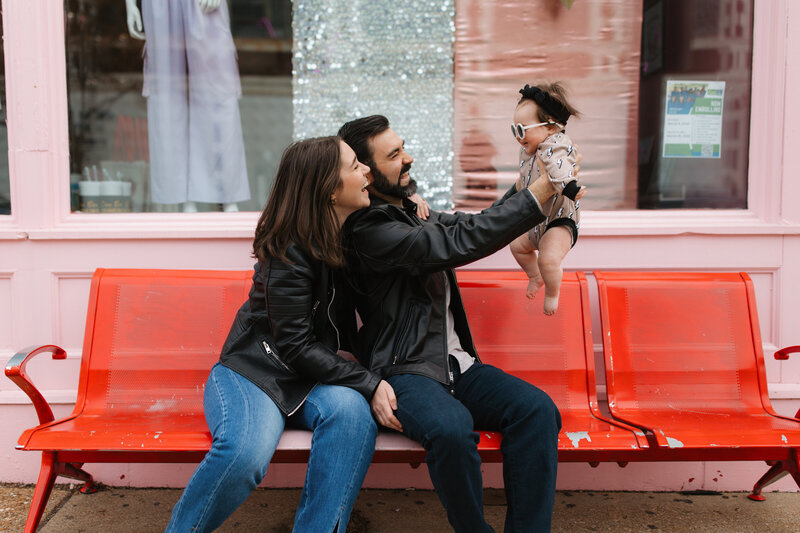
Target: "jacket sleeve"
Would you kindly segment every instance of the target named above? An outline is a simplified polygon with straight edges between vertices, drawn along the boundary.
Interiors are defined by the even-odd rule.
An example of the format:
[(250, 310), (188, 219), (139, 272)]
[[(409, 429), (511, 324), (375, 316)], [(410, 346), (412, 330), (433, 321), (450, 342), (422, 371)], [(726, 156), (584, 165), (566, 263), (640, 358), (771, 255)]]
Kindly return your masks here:
[(473, 215), (460, 214), (458, 220), (452, 226), (436, 221), (419, 225), (412, 224), (384, 209), (372, 208), (361, 211), (347, 229), (347, 245), (350, 251), (365, 268), (374, 272), (387, 273), (401, 271), (416, 275), (428, 272), (434, 272), (463, 265), (493, 253), (544, 219), (537, 202), (529, 191), (523, 191), (512, 196), (500, 206), (492, 207)]
[(341, 385), (355, 389), (370, 401), (381, 378), (356, 362), (347, 360), (317, 339), (313, 326), (316, 313), (331, 313), (331, 309), (322, 309), (313, 296), (314, 272), (306, 260), (298, 254), (294, 254), (289, 258), (294, 262), (290, 265), (274, 258), (265, 265), (264, 272), (265, 295), (268, 315), (279, 358), (296, 373), (323, 383)]
[(516, 182), (511, 184), (511, 186), (501, 198), (495, 201), (492, 205), (494, 207), (502, 204), (512, 196), (518, 192), (516, 188)]

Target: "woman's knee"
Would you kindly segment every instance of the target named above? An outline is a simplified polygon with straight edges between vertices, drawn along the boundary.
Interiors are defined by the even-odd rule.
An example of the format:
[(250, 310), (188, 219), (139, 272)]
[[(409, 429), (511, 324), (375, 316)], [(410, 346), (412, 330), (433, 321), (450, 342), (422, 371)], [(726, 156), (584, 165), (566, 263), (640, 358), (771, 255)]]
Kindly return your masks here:
[(220, 478), (225, 479), (228, 483), (249, 485), (252, 490), (260, 483), (266, 473), (270, 461), (276, 447), (276, 442), (271, 436), (260, 440), (233, 436), (235, 437), (214, 438), (211, 448), (205, 458), (209, 468), (219, 472)]
[(364, 397), (353, 389), (341, 386), (327, 386), (324, 391), (307, 400), (312, 403), (318, 412), (319, 422), (329, 425), (349, 426), (374, 437), (377, 433), (377, 426), (373, 418), (369, 405)]
[(206, 413), (212, 435), (212, 445), (207, 458), (221, 474), (225, 472), (230, 476), (239, 479), (249, 480), (257, 485), (263, 477), (283, 431), (285, 423), (284, 417), (274, 402), (261, 389), (247, 390), (247, 384), (242, 385), (241, 381), (233, 375), (234, 379), (224, 382), (215, 398), (218, 400), (212, 413)]

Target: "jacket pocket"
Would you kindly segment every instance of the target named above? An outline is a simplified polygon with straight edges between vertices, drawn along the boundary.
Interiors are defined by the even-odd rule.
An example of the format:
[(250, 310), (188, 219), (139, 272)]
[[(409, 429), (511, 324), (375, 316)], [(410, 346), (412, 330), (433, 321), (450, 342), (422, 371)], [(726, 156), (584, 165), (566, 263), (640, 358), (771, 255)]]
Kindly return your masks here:
[(260, 342), (262, 348), (268, 357), (270, 359), (281, 368), (287, 372), (293, 374), (296, 372), (284, 362), (279, 357), (276, 350), (272, 347), (266, 338), (262, 338)]

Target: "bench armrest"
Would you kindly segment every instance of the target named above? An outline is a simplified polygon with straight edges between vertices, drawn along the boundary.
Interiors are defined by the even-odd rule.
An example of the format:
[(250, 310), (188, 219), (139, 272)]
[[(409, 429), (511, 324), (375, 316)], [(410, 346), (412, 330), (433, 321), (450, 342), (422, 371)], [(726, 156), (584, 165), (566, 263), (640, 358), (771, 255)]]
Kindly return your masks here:
[[(774, 353), (774, 358), (778, 360), (789, 360), (789, 354), (796, 353), (800, 353), (800, 345), (786, 347), (779, 350)], [(799, 409), (795, 417), (796, 419), (800, 419), (800, 411)]]
[(778, 360), (788, 360), (791, 353), (796, 353), (800, 352), (800, 344), (795, 346), (790, 346), (779, 350), (774, 353), (774, 358)]
[(25, 367), (29, 359), (41, 353), (51, 353), (53, 359), (66, 359), (66, 352), (61, 348), (54, 345), (44, 345), (42, 346), (29, 346), (15, 354), (9, 361), (5, 368), (5, 375), (9, 377), (16, 385), (26, 393), (31, 400), (36, 410), (41, 425), (55, 420), (52, 410), (47, 402), (38, 390), (28, 378), (25, 372)]

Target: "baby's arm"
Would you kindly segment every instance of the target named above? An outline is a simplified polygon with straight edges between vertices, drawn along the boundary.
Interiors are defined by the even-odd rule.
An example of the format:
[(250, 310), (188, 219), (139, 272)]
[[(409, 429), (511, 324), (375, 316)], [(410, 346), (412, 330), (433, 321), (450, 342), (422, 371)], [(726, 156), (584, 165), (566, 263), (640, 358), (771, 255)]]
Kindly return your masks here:
[(578, 153), (568, 135), (561, 133), (550, 136), (541, 143), (537, 150), (537, 155), (544, 164), (551, 180), (562, 194), (574, 201), (580, 187), (574, 175), (574, 168), (577, 163)]

